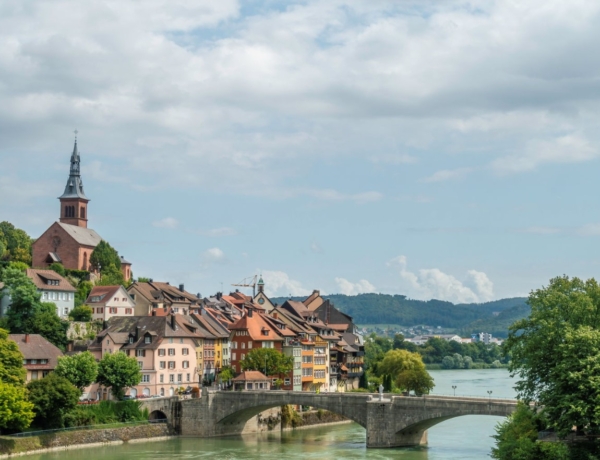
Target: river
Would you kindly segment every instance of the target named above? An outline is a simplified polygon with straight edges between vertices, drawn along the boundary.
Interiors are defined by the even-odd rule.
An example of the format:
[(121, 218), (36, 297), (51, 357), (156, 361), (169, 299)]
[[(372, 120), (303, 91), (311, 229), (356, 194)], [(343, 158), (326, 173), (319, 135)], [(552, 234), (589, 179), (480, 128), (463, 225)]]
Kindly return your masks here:
[[(440, 423), (429, 430), (429, 444), (425, 447), (405, 449), (365, 449), (365, 430), (355, 423), (306, 429), (273, 434), (232, 438), (212, 438), (208, 439), (180, 438), (162, 442), (128, 444), (90, 449), (65, 451), (31, 456), (32, 460), (143, 460), (188, 459), (235, 460), (260, 460), (361, 459), (377, 460), (381, 459), (424, 460), (484, 459), (488, 457), (493, 443), (494, 426), (503, 418), (488, 416), (463, 416)], [(505, 369), (462, 370), (429, 371), (437, 385), (432, 393), (451, 395), (488, 397), (488, 391), (492, 391), (492, 397), (514, 398), (515, 394), (513, 389), (514, 381)]]

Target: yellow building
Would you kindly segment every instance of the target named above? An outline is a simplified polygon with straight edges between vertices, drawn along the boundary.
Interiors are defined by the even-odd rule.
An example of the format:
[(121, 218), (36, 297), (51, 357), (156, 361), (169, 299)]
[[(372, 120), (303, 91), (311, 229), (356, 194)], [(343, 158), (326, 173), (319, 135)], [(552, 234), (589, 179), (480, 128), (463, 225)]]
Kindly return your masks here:
[(316, 390), (322, 391), (329, 387), (328, 382), (328, 352), (329, 344), (318, 335), (317, 334), (314, 344), (315, 344), (313, 354), (313, 383)]

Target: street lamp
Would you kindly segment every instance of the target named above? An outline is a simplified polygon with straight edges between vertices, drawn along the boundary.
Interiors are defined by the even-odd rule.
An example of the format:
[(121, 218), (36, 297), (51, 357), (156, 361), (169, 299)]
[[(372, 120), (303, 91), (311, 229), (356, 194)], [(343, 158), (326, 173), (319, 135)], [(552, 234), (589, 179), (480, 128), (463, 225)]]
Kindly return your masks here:
[(452, 386), (454, 393), (454, 397), (456, 394), (456, 390), (457, 386), (456, 385), (452, 385)]
[(489, 396), (489, 400), (491, 403), (491, 398), (492, 390), (487, 390), (487, 392)]

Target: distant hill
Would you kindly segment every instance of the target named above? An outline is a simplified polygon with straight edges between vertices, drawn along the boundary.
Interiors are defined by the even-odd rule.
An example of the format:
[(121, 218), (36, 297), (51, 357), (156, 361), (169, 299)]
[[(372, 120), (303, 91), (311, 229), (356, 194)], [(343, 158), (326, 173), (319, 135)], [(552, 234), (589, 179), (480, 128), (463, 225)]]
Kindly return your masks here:
[[(481, 331), (490, 332), (495, 336), (502, 337), (506, 336), (508, 327), (512, 322), (528, 315), (530, 310), (526, 303), (527, 298), (511, 298), (476, 304), (455, 304), (446, 301), (434, 300), (425, 301), (409, 299), (402, 295), (372, 294), (364, 294), (353, 296), (337, 294), (324, 297), (332, 301), (336, 307), (352, 316), (356, 324), (396, 324), (406, 326), (410, 326), (422, 324), (456, 329), (465, 335)], [(283, 303), (288, 298), (275, 298), (271, 300), (279, 304)], [(304, 300), (298, 297), (293, 300)]]

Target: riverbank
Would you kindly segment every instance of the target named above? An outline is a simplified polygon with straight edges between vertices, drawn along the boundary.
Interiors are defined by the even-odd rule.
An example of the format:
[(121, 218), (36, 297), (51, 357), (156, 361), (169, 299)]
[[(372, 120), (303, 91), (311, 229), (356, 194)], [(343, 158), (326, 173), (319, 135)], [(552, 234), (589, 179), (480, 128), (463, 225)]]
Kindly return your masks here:
[(152, 441), (160, 441), (173, 438), (174, 434), (166, 423), (159, 424), (145, 424), (125, 427), (105, 429), (95, 429), (75, 431), (66, 431), (27, 437), (0, 436), (0, 458), (11, 458), (19, 456), (51, 452), (119, 444)]

